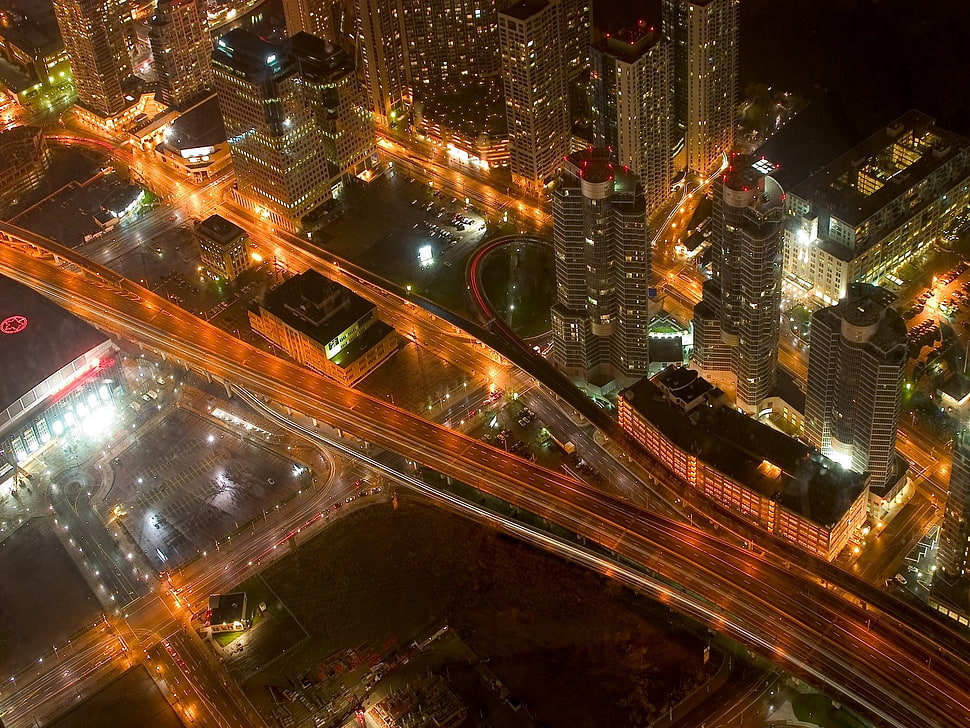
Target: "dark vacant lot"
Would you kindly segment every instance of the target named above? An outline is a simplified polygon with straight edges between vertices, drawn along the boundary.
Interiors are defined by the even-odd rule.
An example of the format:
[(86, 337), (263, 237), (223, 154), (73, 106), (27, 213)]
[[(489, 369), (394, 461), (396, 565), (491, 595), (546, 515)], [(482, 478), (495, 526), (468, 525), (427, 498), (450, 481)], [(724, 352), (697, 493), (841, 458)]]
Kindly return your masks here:
[[(245, 586), (257, 600), (266, 599), (274, 616), (285, 622), (295, 619), (311, 636), (279, 653), (248, 657), (272, 663), (244, 685), (255, 703), (267, 709), (265, 684), (286, 685), (288, 676), (314, 672), (324, 658), (340, 650), (394, 643), (404, 646), (427, 637), (435, 627), (445, 621), (517, 698), (527, 705), (539, 725), (557, 726), (643, 725), (654, 708), (679, 695), (700, 677), (703, 642), (683, 627), (669, 611), (579, 567), (561, 561), (491, 530), (430, 506), (401, 497), (399, 511), (380, 504), (352, 514), (265, 571)], [(464, 697), (471, 717), (488, 706), (472, 704)]]
[(20, 528), (0, 544), (0, 627), (0, 673), (10, 674), (48, 653), (52, 645), (59, 644), (85, 626), (95, 622), (100, 616), (101, 608), (47, 522), (35, 519)]
[(180, 728), (183, 724), (157, 688), (145, 668), (141, 666), (131, 669), (50, 725), (50, 728), (93, 728), (97, 727), (126, 728)]

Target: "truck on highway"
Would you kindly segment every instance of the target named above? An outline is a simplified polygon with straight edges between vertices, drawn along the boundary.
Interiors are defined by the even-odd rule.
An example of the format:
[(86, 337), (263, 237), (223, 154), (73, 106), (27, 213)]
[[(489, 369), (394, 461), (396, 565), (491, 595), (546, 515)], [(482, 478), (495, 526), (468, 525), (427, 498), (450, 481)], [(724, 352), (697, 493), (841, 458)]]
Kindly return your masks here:
[(576, 452), (576, 448), (573, 442), (569, 441), (564, 441), (558, 438), (546, 428), (542, 428), (540, 437), (545, 436), (561, 449), (565, 454), (570, 455), (574, 454)]

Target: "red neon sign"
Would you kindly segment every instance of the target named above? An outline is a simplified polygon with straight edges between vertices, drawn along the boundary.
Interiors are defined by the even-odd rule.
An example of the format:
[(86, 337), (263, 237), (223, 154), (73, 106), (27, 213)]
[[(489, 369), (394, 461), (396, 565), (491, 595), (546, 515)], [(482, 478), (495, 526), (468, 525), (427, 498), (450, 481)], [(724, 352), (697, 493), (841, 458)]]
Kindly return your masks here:
[(13, 315), (15, 316), (10, 316), (0, 321), (0, 332), (11, 335), (23, 331), (28, 326), (28, 321), (26, 317), (21, 315)]

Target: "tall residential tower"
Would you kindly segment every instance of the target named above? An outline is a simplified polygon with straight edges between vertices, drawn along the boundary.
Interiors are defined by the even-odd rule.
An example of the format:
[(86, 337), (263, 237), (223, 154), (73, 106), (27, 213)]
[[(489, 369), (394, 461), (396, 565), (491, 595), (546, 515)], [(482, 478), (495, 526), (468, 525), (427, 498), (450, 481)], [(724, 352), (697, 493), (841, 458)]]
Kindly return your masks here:
[(557, 295), (552, 314), (555, 364), (567, 375), (603, 392), (629, 384), (649, 373), (648, 338), (649, 332), (648, 291), (650, 272), (649, 246), (647, 241), (643, 192), (637, 177), (614, 167), (609, 150), (589, 150), (568, 156), (553, 198), (554, 242)]
[(669, 196), (672, 177), (672, 168), (670, 152), (672, 125), (670, 90), (671, 66), (670, 46), (655, 30), (642, 23), (633, 30), (601, 37), (591, 48), (591, 77), (596, 124), (594, 131), (594, 143), (599, 147), (613, 147), (618, 163), (638, 176), (643, 186), (648, 213), (661, 205)]
[(79, 103), (89, 111), (105, 119), (116, 116), (130, 106), (121, 85), (132, 72), (126, 33), (131, 20), (130, 4), (125, 0), (53, 0), (54, 11), (70, 62)]
[(965, 430), (954, 439), (954, 449), (943, 521), (941, 526), (937, 566), (939, 572), (949, 578), (966, 576), (970, 570), (970, 438)]
[(895, 449), (903, 373), (907, 358), (907, 331), (901, 315), (889, 306), (896, 297), (887, 290), (869, 284), (857, 283), (849, 286), (846, 297), (835, 305), (816, 311), (812, 316), (805, 412), (805, 431), (810, 441), (826, 455), (857, 472), (871, 473), (870, 487), (876, 492), (885, 494), (896, 482)]
[(717, 169), (723, 153), (730, 153), (734, 143), (735, 109), (738, 91), (739, 35), (739, 0), (662, 0), (664, 34), (670, 43), (673, 64), (672, 89), (675, 129), (682, 130), (686, 149), (686, 167), (689, 172), (705, 175)]
[(407, 81), (407, 61), (402, 0), (354, 0), (357, 25), (356, 30), (356, 50), (362, 74), (367, 108), (374, 113), (375, 122), (381, 125), (393, 124), (405, 115), (411, 102), (411, 97)]
[(563, 28), (563, 3), (544, 0), (522, 0), (499, 15), (499, 28), (502, 72), (505, 94), (509, 138), (510, 170), (515, 183), (537, 190), (554, 179), (569, 148), (570, 136), (570, 118), (568, 101), (567, 70), (564, 65)]
[(711, 225), (715, 276), (705, 284), (702, 301), (694, 309), (694, 359), (700, 368), (708, 372), (729, 371), (737, 378), (737, 405), (751, 414), (757, 411), (774, 386), (778, 352), (781, 293), (782, 254), (781, 248), (784, 196), (780, 185), (769, 176), (776, 166), (763, 159), (755, 161), (749, 157), (740, 157), (713, 185), (714, 199)]
[(200, 5), (200, 0), (158, 0), (155, 13), (149, 21), (149, 38), (162, 102), (171, 107), (184, 108), (189, 102), (202, 96), (212, 88), (211, 54), (213, 45), (207, 24), (205, 7)]

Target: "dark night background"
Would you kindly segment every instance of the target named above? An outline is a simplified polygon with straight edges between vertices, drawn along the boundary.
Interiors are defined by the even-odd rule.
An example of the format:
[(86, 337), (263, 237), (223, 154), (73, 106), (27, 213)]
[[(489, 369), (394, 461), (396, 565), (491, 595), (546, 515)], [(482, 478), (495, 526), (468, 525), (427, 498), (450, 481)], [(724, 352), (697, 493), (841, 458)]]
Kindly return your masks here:
[[(823, 100), (848, 137), (862, 138), (910, 107), (933, 115), (942, 127), (970, 136), (970, 3), (953, 0), (741, 0), (741, 97), (750, 81), (762, 81), (778, 89), (795, 91), (810, 100)], [(659, 25), (659, 0), (594, 0), (594, 20), (600, 28), (609, 29), (644, 18), (652, 25)]]

